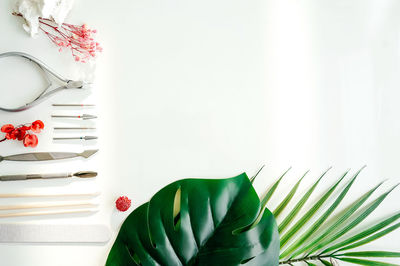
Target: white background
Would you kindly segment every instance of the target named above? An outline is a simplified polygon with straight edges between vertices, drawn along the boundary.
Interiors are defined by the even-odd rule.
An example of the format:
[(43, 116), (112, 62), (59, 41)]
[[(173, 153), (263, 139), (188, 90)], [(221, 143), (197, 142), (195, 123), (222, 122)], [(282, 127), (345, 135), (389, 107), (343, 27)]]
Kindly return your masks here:
[[(65, 162), (37, 164), (0, 163), (0, 174), (86, 170), (99, 170), (98, 180), (80, 181), (53, 180), (25, 182), (1, 183), (0, 192), (50, 191), (54, 192), (101, 191), (99, 212), (94, 215), (62, 216), (57, 217), (8, 219), (0, 222), (53, 223), (103, 223), (110, 227), (113, 237), (127, 214), (116, 213), (113, 203), (118, 196), (127, 194), (133, 201), (133, 208), (148, 200), (155, 192), (170, 182), (184, 177), (230, 177), (245, 171), (251, 176), (263, 164), (268, 165), (254, 184), (260, 193), (288, 167), (294, 166), (271, 203), (271, 209), (305, 170), (312, 169), (304, 187), (329, 166), (334, 166), (317, 193), (322, 194), (326, 186), (348, 168), (354, 171), (364, 165), (368, 165), (356, 183), (349, 198), (354, 198), (378, 182), (387, 179), (380, 192), (399, 182), (400, 115), (400, 2), (396, 0), (367, 1), (363, 0), (268, 1), (222, 0), (187, 1), (129, 0), (111, 1), (77, 0), (67, 22), (78, 24), (85, 23), (99, 31), (98, 38), (105, 49), (97, 62), (95, 83), (91, 92), (64, 92), (35, 108), (18, 114), (0, 113), (0, 124), (29, 122), (39, 118), (45, 121), (47, 130), (39, 136), (40, 143), (36, 151), (79, 151), (85, 148), (99, 147), (101, 152), (89, 160), (72, 160)], [(1, 266), (52, 266), (56, 265), (95, 266), (104, 264), (111, 245), (112, 240), (105, 246), (0, 244)], [(67, 51), (59, 53), (43, 34), (33, 40), (22, 30), (22, 20), (11, 15), (14, 0), (0, 1), (0, 52), (23, 51), (38, 57), (65, 76), (76, 79), (84, 76), (83, 66), (74, 63)], [(98, 114), (100, 119), (95, 123), (100, 140), (92, 144), (58, 144), (50, 141), (54, 134), (50, 128), (58, 122), (49, 118), (55, 111), (50, 102), (97, 102), (98, 109), (84, 111)], [(16, 59), (0, 62), (0, 101), (2, 105), (24, 101), (41, 86), (40, 77)], [(396, 232), (370, 245), (367, 249), (400, 251), (400, 232)], [(369, 222), (397, 211), (400, 192), (396, 189), (387, 199)], [(17, 142), (0, 143), (0, 154), (5, 155), (27, 151)], [(80, 112), (66, 109), (62, 112)]]

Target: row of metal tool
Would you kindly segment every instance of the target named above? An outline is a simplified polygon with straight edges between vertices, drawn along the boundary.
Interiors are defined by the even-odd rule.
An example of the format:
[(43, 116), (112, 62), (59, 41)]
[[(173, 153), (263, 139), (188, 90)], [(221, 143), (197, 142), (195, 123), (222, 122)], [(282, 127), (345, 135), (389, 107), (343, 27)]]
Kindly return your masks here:
[[(77, 201), (66, 203), (61, 201), (66, 198), (83, 197), (96, 197), (99, 193), (37, 193), (20, 193), (0, 194), (0, 198), (32, 198), (29, 204), (0, 205), (0, 218), (27, 216), (33, 216), (55, 214), (64, 214), (93, 212), (92, 208), (98, 206), (95, 203), (86, 201)], [(21, 112), (31, 108), (59, 92), (64, 90), (79, 89), (84, 89), (86, 82), (67, 79), (58, 74), (41, 61), (34, 57), (25, 53), (16, 52), (0, 53), (0, 58), (11, 57), (17, 57), (25, 59), (27, 63), (31, 63), (39, 69), (43, 74), (49, 85), (33, 100), (16, 108), (10, 108), (0, 107), (0, 111), (9, 112)], [(0, 162), (4, 161), (35, 162), (58, 160), (82, 157), (86, 159), (90, 157), (99, 150), (93, 149), (80, 152), (72, 152), (68, 151), (58, 152), (47, 151), (33, 152), (0, 156)], [(93, 178), (97, 176), (97, 172), (89, 171), (80, 171), (73, 173), (57, 173), (23, 174), (17, 173), (10, 175), (5, 175), (0, 172), (0, 181), (6, 181), (60, 178), (75, 178), (79, 179), (88, 178)], [(86, 120), (98, 118), (93, 114), (69, 115), (60, 114), (60, 107), (73, 107), (90, 108), (95, 106), (92, 104), (68, 103), (52, 104), (58, 110), (51, 117), (59, 123), (60, 119), (77, 119)], [(79, 122), (72, 121), (73, 127), (59, 126), (54, 126), (54, 131), (58, 133), (60, 132), (71, 131), (75, 132), (79, 130), (83, 131), (95, 129), (91, 124), (88, 126), (75, 126)], [(82, 134), (74, 136), (54, 136), (53, 140), (92, 140), (97, 139), (97, 136), (86, 136)], [(36, 202), (36, 199), (48, 198), (46, 197), (55, 197), (62, 202)], [(23, 168), (13, 166), (16, 171)], [(55, 83), (61, 86), (53, 88)], [(36, 211), (42, 209), (44, 211)]]
[[(97, 119), (97, 116), (90, 114), (73, 115), (69, 114), (70, 115), (58, 114), (54, 114), (50, 117), (57, 119), (71, 119), (88, 120)], [(81, 131), (96, 130), (96, 127), (89, 125), (83, 126), (61, 126), (57, 126), (53, 127), (53, 131)], [(81, 135), (79, 136), (71, 136), (53, 137), (53, 140), (57, 141), (58, 140), (83, 140), (87, 141), (90, 140), (94, 140), (98, 138), (97, 136), (89, 135)], [(90, 108), (95, 107), (95, 104), (52, 104), (53, 107), (69, 107)]]

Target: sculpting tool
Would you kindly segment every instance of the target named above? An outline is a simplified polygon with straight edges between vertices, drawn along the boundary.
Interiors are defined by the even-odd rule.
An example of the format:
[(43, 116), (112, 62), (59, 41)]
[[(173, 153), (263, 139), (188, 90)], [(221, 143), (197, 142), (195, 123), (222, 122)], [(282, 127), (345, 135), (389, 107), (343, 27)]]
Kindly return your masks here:
[(0, 162), (4, 160), (11, 161), (40, 161), (55, 160), (72, 158), (79, 157), (88, 158), (97, 152), (99, 150), (85, 150), (85, 151), (81, 153), (65, 152), (37, 152), (20, 154), (5, 156), (0, 156)]
[(56, 137), (52, 139), (54, 140), (94, 140), (99, 138), (96, 136), (84, 136), (82, 137)]
[(93, 127), (55, 127), (52, 129), (57, 130), (94, 130), (97, 128)]
[(86, 120), (92, 119), (96, 119), (98, 117), (93, 115), (87, 114), (83, 114), (81, 115), (53, 115), (50, 117), (55, 118), (76, 118)]
[(59, 107), (93, 107), (96, 105), (94, 104), (52, 104), (52, 106)]
[(74, 177), (83, 178), (92, 178), (97, 176), (97, 172), (87, 171), (80, 171), (82, 172), (70, 173), (66, 173), (46, 174), (32, 174), (12, 175), (6, 175), (0, 176), (0, 181), (12, 181), (18, 180), (39, 179), (43, 179), (64, 178)]

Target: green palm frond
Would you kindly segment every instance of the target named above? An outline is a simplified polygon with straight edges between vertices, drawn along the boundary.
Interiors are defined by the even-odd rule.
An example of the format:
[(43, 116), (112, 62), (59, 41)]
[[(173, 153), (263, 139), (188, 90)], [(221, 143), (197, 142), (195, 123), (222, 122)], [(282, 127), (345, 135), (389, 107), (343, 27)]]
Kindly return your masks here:
[[(369, 200), (382, 184), (382, 182), (373, 187), (345, 207), (340, 206), (344, 199), (349, 196), (351, 189), (364, 166), (352, 176), (345, 184), (341, 186), (349, 171), (346, 172), (328, 188), (326, 192), (316, 199), (306, 212), (295, 220), (319, 184), (321, 180), (327, 173), (329, 169), (324, 172), (301, 197), (298, 202), (292, 202), (293, 198), (298, 191), (299, 185), (307, 173), (302, 176), (273, 211), (274, 216), (278, 221), (279, 227), (281, 252), (279, 264), (293, 265), (299, 263), (310, 265), (335, 265), (339, 261), (362, 265), (399, 265), (380, 261), (379, 258), (400, 258), (400, 252), (388, 251), (359, 251), (354, 249), (367, 244), (392, 232), (400, 227), (400, 212), (394, 214), (363, 230), (359, 230), (359, 225), (376, 210), (388, 195), (395, 189), (397, 185), (382, 193), (372, 200)], [(287, 172), (287, 171), (271, 186), (262, 203), (267, 204), (272, 197)], [(285, 217), (281, 217), (286, 209), (288, 213)]]

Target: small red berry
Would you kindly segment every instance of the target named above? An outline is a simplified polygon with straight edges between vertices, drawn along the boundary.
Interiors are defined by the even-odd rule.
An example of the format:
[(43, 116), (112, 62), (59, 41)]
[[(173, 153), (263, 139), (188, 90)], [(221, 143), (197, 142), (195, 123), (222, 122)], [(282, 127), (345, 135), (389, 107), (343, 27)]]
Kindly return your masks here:
[(128, 210), (130, 208), (131, 204), (131, 200), (129, 198), (125, 196), (120, 196), (116, 201), (116, 207), (119, 211), (124, 212)]
[(37, 120), (33, 122), (31, 126), (31, 130), (36, 133), (38, 133), (44, 128), (44, 124), (41, 120)]
[(6, 133), (10, 133), (14, 130), (14, 126), (10, 124), (5, 124), (7, 125), (3, 125), (1, 128), (1, 132)]
[(23, 143), (25, 147), (36, 147), (38, 143), (38, 139), (36, 135), (31, 134), (27, 134), (27, 136), (26, 134), (23, 140)]
[(15, 129), (12, 133), (16, 138), (17, 139), (20, 141), (23, 140), (26, 134), (26, 130), (25, 130), (21, 128), (19, 128)]

